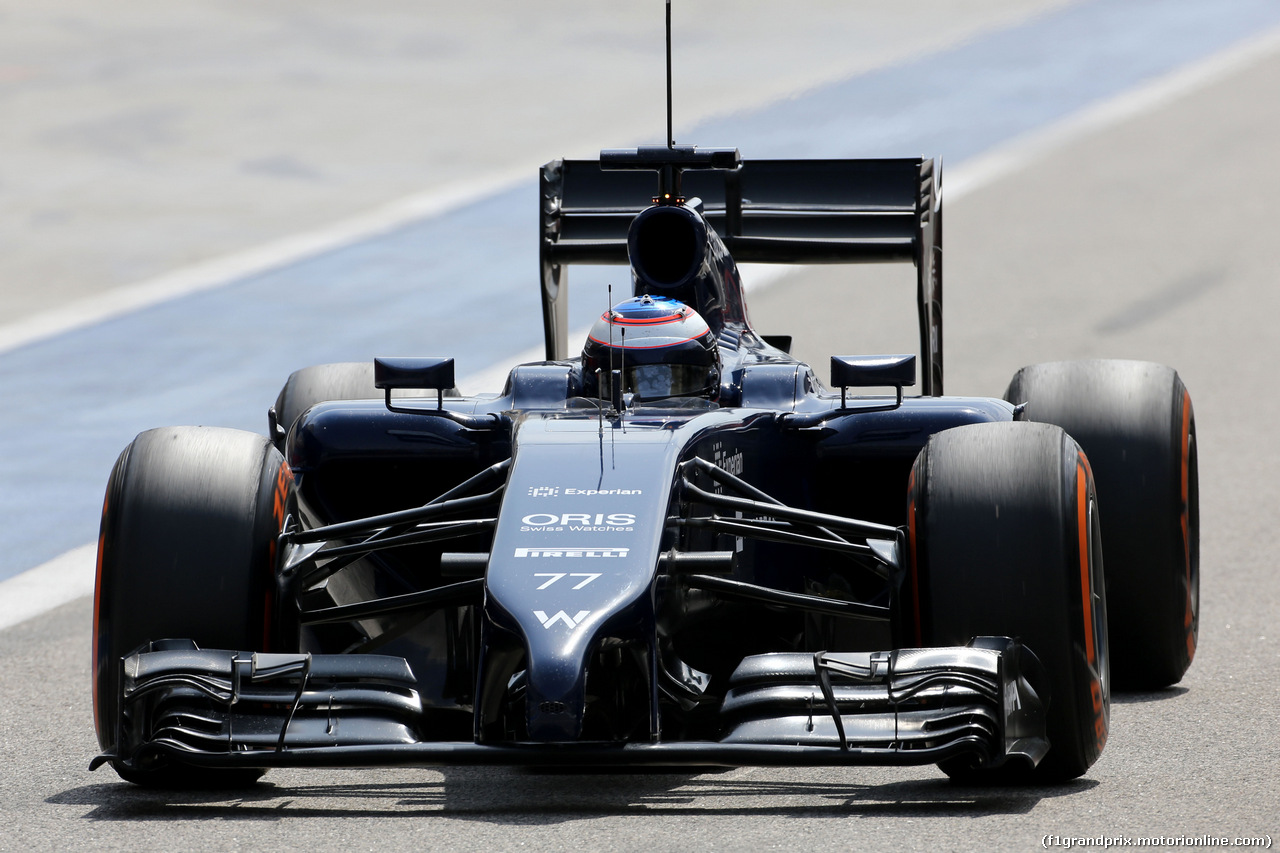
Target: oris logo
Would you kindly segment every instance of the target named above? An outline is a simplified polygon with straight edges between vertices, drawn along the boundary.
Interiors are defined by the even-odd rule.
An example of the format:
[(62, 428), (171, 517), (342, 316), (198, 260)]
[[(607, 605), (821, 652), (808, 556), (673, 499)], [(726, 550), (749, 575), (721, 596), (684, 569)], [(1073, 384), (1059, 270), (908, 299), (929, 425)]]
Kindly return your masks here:
[(522, 531), (549, 531), (608, 532), (631, 531), (636, 521), (636, 516), (631, 513), (534, 513), (522, 517)]

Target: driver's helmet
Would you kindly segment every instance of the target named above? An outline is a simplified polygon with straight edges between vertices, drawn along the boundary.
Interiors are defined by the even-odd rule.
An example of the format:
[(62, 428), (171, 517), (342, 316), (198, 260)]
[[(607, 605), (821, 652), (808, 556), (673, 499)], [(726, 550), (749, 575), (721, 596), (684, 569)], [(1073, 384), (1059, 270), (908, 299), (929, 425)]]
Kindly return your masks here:
[(645, 295), (623, 301), (601, 316), (590, 330), (583, 352), (583, 384), (586, 395), (606, 398), (611, 395), (611, 370), (622, 370), (622, 392), (634, 393), (642, 400), (690, 396), (717, 397), (720, 383), (719, 355), (716, 341), (707, 323), (694, 309), (670, 297)]

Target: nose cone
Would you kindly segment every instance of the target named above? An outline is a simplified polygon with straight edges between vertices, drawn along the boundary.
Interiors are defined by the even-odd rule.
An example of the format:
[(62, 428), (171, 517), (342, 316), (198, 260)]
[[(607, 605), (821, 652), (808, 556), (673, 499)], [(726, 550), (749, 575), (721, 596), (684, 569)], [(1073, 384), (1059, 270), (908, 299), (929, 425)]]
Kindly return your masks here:
[(679, 444), (674, 431), (628, 424), (626, 432), (606, 426), (603, 438), (598, 417), (581, 419), (527, 418), (517, 430), (515, 459), (508, 480), (486, 576), (486, 611), (490, 623), (522, 639), (526, 651), (524, 691), (529, 738), (546, 743), (580, 739), (586, 710), (586, 683), (591, 662), (602, 640), (609, 637), (644, 641), (653, 631), (652, 590)]
[(526, 672), (526, 719), (529, 738), (534, 741), (553, 742), (575, 741), (581, 737), (585, 718), (587, 659), (598, 645), (597, 630), (601, 626), (584, 624), (591, 617), (583, 611), (573, 614), (558, 610), (555, 614), (535, 613), (536, 619), (557, 620), (551, 627), (537, 629), (551, 633), (550, 637), (529, 637), (530, 655)]

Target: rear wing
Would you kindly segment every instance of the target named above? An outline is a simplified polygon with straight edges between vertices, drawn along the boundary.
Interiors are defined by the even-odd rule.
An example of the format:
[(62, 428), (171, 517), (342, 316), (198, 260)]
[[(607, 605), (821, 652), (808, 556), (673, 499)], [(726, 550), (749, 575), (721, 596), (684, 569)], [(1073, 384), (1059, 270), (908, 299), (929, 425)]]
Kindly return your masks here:
[[(930, 158), (837, 160), (745, 160), (735, 169), (685, 171), (681, 179), (684, 196), (701, 198), (703, 214), (737, 262), (805, 264), (884, 262), (910, 262), (916, 265), (923, 394), (942, 394), (942, 219), (940, 170)], [(598, 160), (558, 160), (541, 168), (540, 257), (544, 325), (547, 359), (567, 359), (567, 267), (571, 264), (628, 264), (627, 237), (631, 220), (649, 204), (657, 185), (653, 171), (605, 171)]]

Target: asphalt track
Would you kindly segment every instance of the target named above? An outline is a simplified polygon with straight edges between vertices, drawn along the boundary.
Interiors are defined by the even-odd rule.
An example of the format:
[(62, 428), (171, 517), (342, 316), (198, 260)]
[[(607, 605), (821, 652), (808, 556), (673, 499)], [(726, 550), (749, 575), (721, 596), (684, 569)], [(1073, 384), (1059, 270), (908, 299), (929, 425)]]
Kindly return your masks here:
[[(1028, 849), (1046, 836), (1277, 836), (1280, 790), (1275, 769), (1280, 654), (1273, 617), (1280, 598), (1273, 564), (1280, 461), (1270, 446), (1279, 406), (1270, 382), (1278, 349), (1272, 328), (1280, 254), (1267, 217), (1280, 182), (1270, 165), (1280, 132), (1280, 51), (1262, 51), (1232, 71), (1119, 121), (1088, 126), (1016, 169), (975, 182), (947, 208), (947, 385), (951, 392), (999, 394), (1018, 365), (1041, 360), (1097, 356), (1144, 357), (1178, 367), (1195, 399), (1201, 445), (1203, 560), (1202, 635), (1197, 659), (1184, 683), (1166, 692), (1117, 697), (1108, 751), (1084, 780), (1054, 789), (988, 791), (950, 786), (934, 771), (737, 771), (701, 775), (547, 776), (502, 771), (274, 773), (250, 795), (152, 795), (83, 769), (94, 748), (87, 712), (88, 604), (82, 599), (0, 633), (0, 735), (3, 825), (0, 849), (242, 849), (335, 846), (378, 848), (796, 849)], [(853, 276), (822, 268), (755, 293), (751, 314), (761, 331), (797, 333), (800, 354), (820, 364), (827, 353), (901, 348), (892, 337), (911, 301), (894, 277), (872, 269)], [(1173, 70), (1201, 58), (1193, 53), (1165, 66)], [(971, 152), (971, 175), (982, 163), (981, 148)]]

